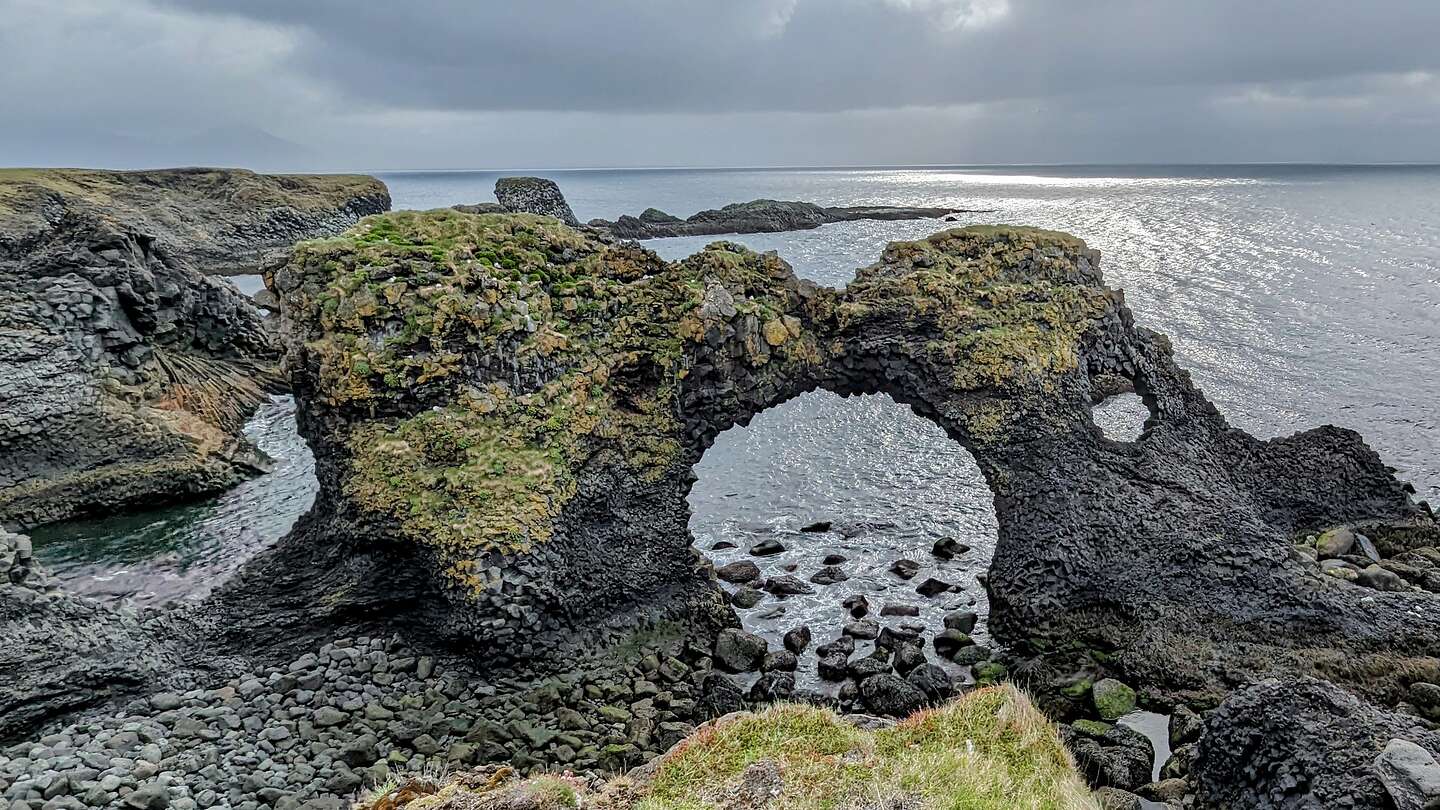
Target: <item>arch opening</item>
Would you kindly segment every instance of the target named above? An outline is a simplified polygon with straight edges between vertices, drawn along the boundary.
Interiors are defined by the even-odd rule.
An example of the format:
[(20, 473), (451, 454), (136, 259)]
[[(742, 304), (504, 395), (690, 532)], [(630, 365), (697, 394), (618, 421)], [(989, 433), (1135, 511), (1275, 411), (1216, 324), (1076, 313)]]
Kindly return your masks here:
[(696, 547), (714, 566), (744, 629), (764, 637), (771, 648), (781, 650), (786, 632), (808, 626), (813, 641), (799, 656), (798, 686), (833, 693), (841, 684), (821, 677), (817, 648), (842, 636), (857, 619), (845, 602), (858, 594), (868, 601), (868, 611), (849, 632), (855, 643), (852, 661), (873, 653), (879, 630), (920, 635), (928, 662), (943, 667), (958, 681), (969, 679), (969, 668), (937, 653), (933, 642), (949, 615), (974, 612), (978, 623), (967, 633), (976, 645), (990, 646), (984, 620), (989, 610), (983, 579), (994, 551), (998, 529), (992, 493), (972, 454), (940, 426), (884, 393), (842, 396), (820, 388), (782, 402), (722, 432), (694, 468), (697, 479), (688, 496), (691, 536)]
[(1107, 438), (1114, 441), (1130, 443), (1138, 441), (1153, 424), (1153, 413), (1149, 405), (1139, 394), (1132, 392), (1122, 392), (1107, 397), (1094, 405), (1091, 413), (1093, 422)]

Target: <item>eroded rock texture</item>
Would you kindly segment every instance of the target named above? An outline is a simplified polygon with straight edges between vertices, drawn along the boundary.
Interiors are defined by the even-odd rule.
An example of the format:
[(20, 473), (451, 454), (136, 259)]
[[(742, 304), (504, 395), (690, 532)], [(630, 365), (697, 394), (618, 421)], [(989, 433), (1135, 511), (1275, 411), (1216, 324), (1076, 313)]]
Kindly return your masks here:
[[(1192, 773), (1204, 806), (1234, 808), (1344, 807), (1361, 808), (1407, 807), (1399, 795), (1411, 793), (1400, 788), (1388, 790), (1376, 762), (1393, 739), (1415, 744), (1432, 756), (1440, 753), (1440, 733), (1426, 728), (1417, 718), (1377, 708), (1330, 684), (1310, 678), (1293, 681), (1267, 680), (1237, 691), (1209, 716)], [(1408, 807), (1424, 807), (1419, 800)]]
[[(705, 564), (690, 547), (685, 499), (695, 462), (720, 432), (804, 391), (886, 392), (937, 423), (973, 453), (995, 494), (1000, 537), (989, 581), (992, 632), (1040, 678), (1086, 668), (1122, 673), (1153, 699), (1214, 702), (1239, 683), (1269, 673), (1314, 673), (1391, 703), (1413, 680), (1435, 681), (1440, 632), (1436, 595), (1410, 590), (1383, 593), (1328, 576), (1292, 550), (1291, 537), (1338, 523), (1368, 521), (1370, 535), (1433, 546), (1435, 523), (1354, 432), (1328, 427), (1266, 442), (1231, 428), (1174, 362), (1165, 337), (1135, 325), (1120, 293), (1103, 286), (1096, 253), (1066, 234), (1014, 228), (967, 228), (890, 246), (842, 292), (801, 281), (781, 259), (722, 242), (671, 264), (634, 245), (611, 243), (544, 218), (442, 212), (394, 214), (365, 221), (345, 239), (305, 245), (276, 277), (289, 365), (322, 481), (317, 508), (280, 547), (252, 565), (220, 601), (263, 600), (267, 618), (244, 632), (289, 632), (316, 617), (410, 616), (417, 626), (499, 662), (565, 655), (646, 620), (674, 619), (701, 632), (734, 623)], [(1134, 387), (1153, 410), (1147, 431), (1133, 444), (1107, 440), (1089, 418), (1099, 394)]]
[(120, 173), (71, 170), (0, 170), (0, 432), (0, 525), (26, 526), (138, 504), (152, 505), (221, 490), (266, 465), (240, 432), (245, 420), (282, 380), (277, 373), (278, 352), (257, 308), (231, 284), (205, 273), (250, 271), (283, 255), (295, 238), (330, 234), (389, 204), (382, 185), (368, 178), (268, 177), (247, 172), (196, 170)]

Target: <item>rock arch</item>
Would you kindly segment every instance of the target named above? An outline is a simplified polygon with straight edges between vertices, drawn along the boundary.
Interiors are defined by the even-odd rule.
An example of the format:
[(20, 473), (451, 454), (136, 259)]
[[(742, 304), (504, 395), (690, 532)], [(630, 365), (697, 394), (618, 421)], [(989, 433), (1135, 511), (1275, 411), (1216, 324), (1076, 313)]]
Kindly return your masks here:
[[(802, 392), (886, 393), (940, 425), (975, 456), (994, 493), (1000, 536), (990, 574), (991, 630), (1040, 677), (1064, 678), (1089, 669), (1121, 669), (1163, 698), (1213, 700), (1240, 680), (1263, 672), (1319, 672), (1373, 694), (1393, 697), (1416, 672), (1435, 673), (1440, 647), (1440, 614), (1434, 594), (1374, 592), (1329, 578), (1291, 548), (1294, 535), (1336, 524), (1367, 522), (1371, 535), (1398, 546), (1435, 543), (1435, 521), (1354, 432), (1328, 427), (1264, 442), (1231, 427), (1175, 363), (1166, 337), (1136, 325), (1121, 292), (1104, 287), (1097, 253), (1072, 236), (1032, 229), (971, 227), (892, 245), (842, 291), (798, 279), (782, 259), (723, 242), (671, 264), (642, 248), (537, 217), (435, 211), (370, 217), (343, 239), (304, 244), (273, 280), (304, 432), (316, 453), (321, 490), (315, 510), (274, 550), (258, 559), (215, 600), (232, 632), (282, 642), (319, 623), (403, 621), (496, 662), (570, 656), (602, 646), (641, 624), (671, 621), (697, 636), (734, 623), (707, 566), (691, 549), (686, 498), (695, 462), (721, 431)], [(1091, 402), (1119, 386), (1133, 386), (1152, 410), (1150, 429), (1134, 444), (1107, 440), (1090, 420)]]

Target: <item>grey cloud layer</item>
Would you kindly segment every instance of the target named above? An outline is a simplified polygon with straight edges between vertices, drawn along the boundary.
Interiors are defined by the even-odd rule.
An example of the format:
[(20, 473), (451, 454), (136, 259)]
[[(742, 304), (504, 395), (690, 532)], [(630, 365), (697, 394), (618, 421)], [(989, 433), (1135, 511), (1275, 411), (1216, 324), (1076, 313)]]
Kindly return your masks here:
[(415, 0), (405, 3), (261, 0), (240, 4), (209, 0), (166, 0), (178, 7), (211, 13), (238, 13), (305, 32), (294, 66), (359, 98), (390, 106), (474, 109), (688, 111), (831, 111), (1054, 96), (1093, 88), (1309, 81), (1361, 74), (1431, 70), (1440, 64), (1440, 3), (1423, 0), (1091, 0), (611, 0), (605, 3), (576, 0)]
[(1438, 160), (1440, 145), (1440, 3), (1435, 0), (637, 0), (228, 0), (0, 0), (0, 164), (136, 165), (226, 163), (282, 168), (492, 167), (586, 165), (720, 165), (967, 162), (1314, 160)]

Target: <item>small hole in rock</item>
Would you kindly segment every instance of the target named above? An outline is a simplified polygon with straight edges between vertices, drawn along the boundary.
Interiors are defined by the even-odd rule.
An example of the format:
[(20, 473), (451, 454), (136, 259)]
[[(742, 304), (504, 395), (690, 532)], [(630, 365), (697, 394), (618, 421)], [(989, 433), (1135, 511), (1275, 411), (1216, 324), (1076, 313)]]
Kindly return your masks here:
[(1116, 441), (1133, 442), (1140, 438), (1151, 415), (1150, 411), (1142, 398), (1134, 393), (1121, 393), (1109, 397), (1093, 407), (1092, 418), (1096, 426), (1100, 428), (1106, 437)]

